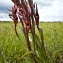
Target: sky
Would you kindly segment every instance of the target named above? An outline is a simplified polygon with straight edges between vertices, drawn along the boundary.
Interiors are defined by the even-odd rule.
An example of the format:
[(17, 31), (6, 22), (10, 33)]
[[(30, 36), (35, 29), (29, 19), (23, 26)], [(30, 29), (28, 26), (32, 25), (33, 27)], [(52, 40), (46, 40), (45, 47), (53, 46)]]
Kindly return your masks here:
[[(40, 21), (46, 21), (44, 22), (49, 21), (63, 21), (63, 0), (33, 0), (33, 2), (36, 2), (38, 6), (38, 10), (40, 18)], [(11, 20), (8, 15), (10, 12), (8, 11), (8, 7), (10, 10), (13, 5), (12, 1), (10, 0), (0, 0), (0, 22), (1, 20), (6, 21), (4, 20), (8, 21), (12, 21)]]

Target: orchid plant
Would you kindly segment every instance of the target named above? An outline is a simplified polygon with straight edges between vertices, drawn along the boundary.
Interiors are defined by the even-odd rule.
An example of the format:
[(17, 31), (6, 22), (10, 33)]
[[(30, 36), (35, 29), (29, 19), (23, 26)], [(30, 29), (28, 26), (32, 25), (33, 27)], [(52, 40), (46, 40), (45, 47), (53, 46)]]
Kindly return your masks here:
[[(19, 38), (19, 35), (18, 35), (16, 27), (18, 23), (18, 17), (22, 25), (22, 29), (24, 33), (26, 40), (27, 45), (28, 47), (28, 51), (33, 52), (33, 54), (31, 54), (31, 56), (33, 59), (35, 63), (37, 63), (41, 62), (40, 61), (45, 63), (47, 59), (45, 58), (47, 58), (45, 49), (44, 45), (43, 32), (39, 25), (39, 16), (37, 4), (36, 2), (34, 3), (33, 4), (33, 0), (11, 0), (14, 4), (14, 5), (11, 9), (10, 11), (13, 13), (9, 14), (9, 17), (14, 21), (15, 31), (18, 38)], [(29, 31), (32, 31), (30, 32), (32, 36), (33, 48), (31, 45), (29, 38)], [(36, 33), (35, 33), (35, 25), (36, 25), (40, 35), (40, 39), (39, 36), (38, 37)], [(39, 58), (43, 57), (42, 58), (39, 62), (37, 60), (37, 58), (41, 57)], [(34, 56), (34, 54), (35, 54), (35, 55)], [(36, 58), (36, 56), (37, 56), (37, 57)]]

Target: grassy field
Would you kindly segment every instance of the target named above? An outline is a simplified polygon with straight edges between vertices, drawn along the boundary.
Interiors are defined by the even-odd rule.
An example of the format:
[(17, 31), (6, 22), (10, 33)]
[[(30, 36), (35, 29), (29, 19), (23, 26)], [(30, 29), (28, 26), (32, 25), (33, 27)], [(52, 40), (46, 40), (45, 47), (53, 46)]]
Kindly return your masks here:
[[(27, 56), (23, 55), (26, 53), (27, 49), (27, 47), (24, 35), (20, 27), (21, 25), (22, 24), (18, 23), (17, 30), (21, 40), (19, 40), (15, 33), (15, 32), (12, 26), (14, 26), (13, 22), (0, 22), (0, 63), (34, 63), (30, 56), (31, 55), (25, 55)], [(48, 22), (44, 23), (46, 22), (42, 22), (41, 21), (40, 26), (43, 30), (44, 36), (44, 42), (45, 46), (49, 52), (51, 57), (51, 61), (48, 63), (63, 63), (63, 23), (61, 22)], [(36, 34), (39, 35), (37, 29), (36, 30)], [(21, 60), (17, 59), (19, 58), (19, 55), (22, 59)], [(18, 62), (16, 61), (19, 60)]]

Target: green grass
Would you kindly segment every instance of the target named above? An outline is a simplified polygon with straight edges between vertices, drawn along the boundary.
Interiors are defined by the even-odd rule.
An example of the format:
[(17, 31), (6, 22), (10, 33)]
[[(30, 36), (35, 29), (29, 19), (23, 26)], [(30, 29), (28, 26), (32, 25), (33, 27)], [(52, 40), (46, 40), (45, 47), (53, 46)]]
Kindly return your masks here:
[[(13, 22), (0, 22), (0, 63), (8, 63), (6, 62), (11, 63), (34, 63), (30, 56), (31, 53), (30, 52), (26, 52), (28, 51), (25, 39), (24, 35), (21, 29), (20, 28), (21, 24), (19, 23), (18, 22), (17, 30), (21, 40), (21, 42), (16, 35), (14, 30), (12, 26), (14, 26)], [(47, 49), (49, 52), (50, 53), (46, 53), (50, 55), (49, 63), (56, 63), (56, 62), (58, 63), (63, 62), (63, 23), (61, 22), (45, 22), (47, 23), (43, 22), (41, 23), (40, 24), (40, 25), (43, 30), (44, 35), (44, 39), (45, 45)], [(36, 28), (36, 34), (39, 35), (38, 31), (37, 30)], [(19, 57), (23, 58), (20, 60), (19, 59), (18, 61)], [(59, 56), (59, 60), (57, 61), (57, 59)]]

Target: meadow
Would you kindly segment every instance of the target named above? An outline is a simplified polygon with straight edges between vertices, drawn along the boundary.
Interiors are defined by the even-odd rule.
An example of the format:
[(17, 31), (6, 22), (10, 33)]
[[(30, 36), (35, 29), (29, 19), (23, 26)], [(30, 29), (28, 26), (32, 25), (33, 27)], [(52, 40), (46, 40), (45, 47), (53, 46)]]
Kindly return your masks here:
[[(31, 59), (30, 54), (31, 53), (27, 52), (27, 47), (24, 35), (21, 29), (21, 25), (19, 22), (17, 26), (17, 31), (20, 37), (20, 41), (18, 38), (15, 33), (14, 28), (13, 30), (14, 25), (13, 22), (0, 22), (0, 63), (33, 63), (35, 62)], [(44, 40), (45, 48), (47, 49), (49, 58), (48, 63), (63, 63), (63, 22), (40, 22), (40, 26), (43, 30)], [(37, 35), (39, 35), (37, 29), (35, 30)], [(42, 63), (44, 62), (40, 62), (38, 63)]]

